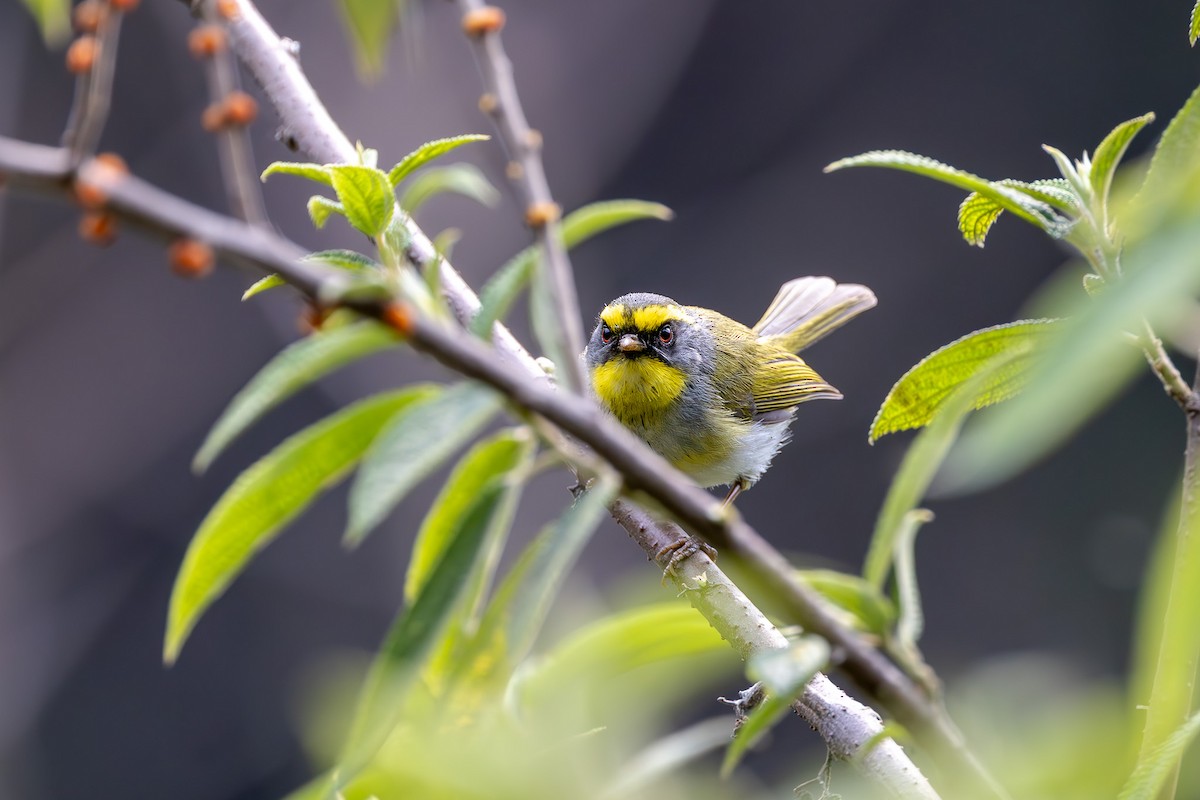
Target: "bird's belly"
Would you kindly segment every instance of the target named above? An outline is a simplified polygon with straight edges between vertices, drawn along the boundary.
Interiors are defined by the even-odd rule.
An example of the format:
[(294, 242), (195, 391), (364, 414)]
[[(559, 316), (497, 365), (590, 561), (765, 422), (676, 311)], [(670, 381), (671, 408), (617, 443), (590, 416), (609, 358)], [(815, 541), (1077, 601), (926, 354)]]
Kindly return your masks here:
[(653, 426), (638, 426), (633, 429), (653, 449), (703, 487), (731, 484), (740, 480), (750, 485), (758, 480), (789, 436), (789, 420), (767, 423), (729, 417), (714, 421), (680, 419), (672, 415), (670, 419)]

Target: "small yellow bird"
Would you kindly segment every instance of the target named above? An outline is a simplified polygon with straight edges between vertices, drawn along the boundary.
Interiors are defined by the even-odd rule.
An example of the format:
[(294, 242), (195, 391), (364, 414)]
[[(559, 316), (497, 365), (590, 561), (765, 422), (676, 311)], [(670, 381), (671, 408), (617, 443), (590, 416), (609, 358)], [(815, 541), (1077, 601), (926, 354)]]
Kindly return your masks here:
[(827, 277), (804, 277), (785, 283), (753, 329), (707, 308), (681, 305), (659, 294), (629, 293), (608, 304), (600, 313), (598, 322), (584, 353), (594, 392), (601, 404), (648, 445), (703, 487), (731, 484), (727, 504), (760, 478), (789, 437), (789, 425), (798, 404), (815, 399), (839, 399), (843, 396), (795, 354), (877, 303), (875, 296), (865, 285), (839, 284)]

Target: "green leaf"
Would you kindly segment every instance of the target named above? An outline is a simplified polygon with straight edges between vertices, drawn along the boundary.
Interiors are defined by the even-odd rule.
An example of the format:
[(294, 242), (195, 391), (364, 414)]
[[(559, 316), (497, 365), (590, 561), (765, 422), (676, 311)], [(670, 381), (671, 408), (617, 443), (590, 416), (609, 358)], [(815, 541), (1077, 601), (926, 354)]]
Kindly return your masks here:
[(418, 669), (437, 642), (454, 608), (461, 602), (471, 574), (484, 551), (484, 544), (494, 516), (502, 504), (507, 489), (499, 482), (492, 482), (476, 497), (458, 525), (417, 597), (394, 621), (373, 664), (360, 696), (355, 716), (335, 781), (338, 786), (344, 786), (364, 768), (386, 740), (403, 709), (405, 696), (418, 674)]
[(751, 657), (747, 670), (753, 680), (762, 682), (766, 696), (748, 715), (728, 747), (721, 769), (721, 777), (728, 777), (740, 761), (744, 753), (788, 713), (792, 703), (811, 679), (829, 661), (830, 647), (824, 639), (809, 635), (789, 643), (787, 648), (767, 652)]
[(1200, 88), (1196, 88), (1168, 125), (1155, 148), (1145, 179), (1134, 201), (1134, 213), (1137, 220), (1135, 236), (1146, 235), (1165, 222), (1178, 223), (1194, 217), (1197, 205), (1196, 176), (1200, 168)]
[(485, 386), (470, 382), (457, 385), (414, 404), (393, 419), (371, 447), (351, 488), (349, 503), (349, 521), (343, 541), (349, 546), (357, 546), (403, 498), (412, 488), (476, 435), (501, 407), (501, 398)]
[(460, 661), (458, 674), (493, 680), (507, 680), (506, 671), (524, 659), (532, 647), (552, 603), (568, 572), (606, 512), (606, 507), (616, 495), (618, 487), (598, 480), (557, 520), (544, 528), (522, 554), (493, 596), (476, 634)]
[(550, 286), (551, 279), (547, 264), (539, 257), (534, 273), (530, 293), (529, 308), (533, 332), (542, 350), (554, 365), (555, 369), (561, 372), (569, 360), (579, 358), (580, 354), (569, 353), (565, 348), (561, 330), (561, 317)]
[(271, 274), (260, 279), (246, 289), (241, 298), (242, 302), (270, 289), (287, 285), (286, 281), (276, 274)]
[(454, 164), (449, 166), (428, 168), (411, 180), (399, 200), (401, 207), (412, 215), (431, 198), (444, 193), (454, 193), (463, 195), (489, 207), (493, 207), (499, 200), (499, 193), (476, 166), (468, 164)]
[(456, 531), (459, 521), (470, 507), (475, 497), (490, 483), (501, 478), (527, 459), (532, 450), (530, 436), (522, 429), (508, 429), (478, 443), (459, 461), (424, 519), (415, 539), (406, 577), (404, 595), (406, 602), (412, 602), (419, 593)]
[(1007, 400), (1021, 391), (1027, 381), (1032, 362), (1051, 336), (1062, 327), (1058, 320), (1026, 320), (994, 326), (973, 332), (931, 353), (902, 376), (885, 398), (871, 426), (869, 439), (872, 443), (888, 433), (922, 427), (929, 423), (953, 391), (999, 354), (1010, 353), (1015, 356), (1004, 370), (993, 374), (976, 398), (973, 407), (977, 409)]
[(934, 515), (926, 509), (913, 509), (904, 516), (898, 530), (894, 547), (894, 572), (899, 615), (896, 626), (895, 637), (898, 645), (907, 651), (914, 653), (924, 627), (924, 618), (916, 574), (915, 555), (915, 540), (920, 527), (932, 521)]
[(324, 227), (331, 214), (345, 215), (345, 210), (342, 204), (319, 195), (314, 195), (308, 199), (307, 209), (314, 226), (319, 229)]
[(324, 264), (352, 272), (366, 272), (382, 270), (382, 265), (374, 259), (356, 251), (345, 249), (331, 249), (314, 252), (306, 255), (301, 260), (307, 262), (314, 262)]
[(896, 609), (892, 602), (862, 577), (827, 569), (807, 569), (795, 571), (801, 579), (847, 616), (846, 625), (881, 636), (889, 631), (896, 618)]
[(1143, 759), (1140, 759), (1130, 777), (1118, 796), (1118, 800), (1154, 800), (1160, 797), (1167, 781), (1179, 764), (1184, 753), (1194, 740), (1200, 729), (1200, 711), (1187, 719), (1179, 728)]
[(232, 400), (213, 427), (193, 460), (192, 467), (195, 472), (202, 473), (226, 446), (278, 404), (315, 380), (352, 361), (397, 345), (400, 341), (394, 331), (374, 321), (366, 321), (324, 332), (319, 332), (291, 344), (272, 359)]
[(465, 144), (489, 140), (490, 136), (479, 134), (469, 134), (429, 141), (423, 144), (400, 160), (388, 173), (388, 179), (393, 187), (397, 186), (407, 176), (417, 169), (447, 153)]
[(332, 179), (329, 169), (325, 166), (313, 163), (293, 162), (277, 162), (272, 163), (261, 173), (260, 180), (265, 182), (268, 177), (277, 174), (286, 174), (301, 177), (332, 187)]
[(1146, 323), (1156, 329), (1168, 329), (1187, 313), (1193, 296), (1200, 287), (1200, 228), (1193, 220), (1128, 248), (1123, 256), (1124, 275), (1094, 298), (1078, 293), (1073, 306), (1061, 309), (1067, 318), (1032, 366), (1022, 395), (981, 419), (967, 430), (939, 478), (939, 486), (948, 493), (976, 490), (1011, 477), (1058, 446), (1104, 405), (1138, 373), (1140, 355), (1125, 332), (1142, 332)]
[(1108, 195), (1113, 176), (1131, 141), (1140, 130), (1155, 119), (1154, 113), (1149, 113), (1122, 123), (1113, 129), (1096, 148), (1090, 172), (1090, 181), (1095, 198), (1103, 205), (1107, 203)]
[(1198, 0), (1191, 13), (1191, 18), (1189, 32), (1189, 41), (1190, 45), (1194, 46), (1198, 38), (1200, 38), (1200, 0)]
[(896, 540), (900, 536), (907, 515), (920, 503), (956, 438), (966, 416), (975, 406), (977, 399), (986, 387), (993, 385), (996, 376), (1008, 373), (1010, 361), (1024, 357), (1019, 350), (999, 350), (990, 360), (980, 365), (941, 402), (926, 427), (912, 442), (890, 486), (873, 533), (863, 571), (864, 578), (877, 591), (882, 591), (892, 563)]
[(991, 199), (1002, 208), (1037, 226), (1055, 238), (1063, 237), (1070, 230), (1070, 220), (1057, 212), (1050, 204), (998, 182), (993, 182), (947, 165), (930, 158), (902, 151), (889, 150), (885, 151), (872, 151), (858, 156), (842, 159), (826, 166), (825, 173), (851, 167), (871, 166), (890, 168), (925, 176), (970, 192), (976, 192)]
[(344, 164), (328, 166), (333, 187), (349, 221), (353, 226), (368, 236), (373, 238), (382, 233), (390, 221), (394, 212), (395, 200), (391, 186), (383, 172), (375, 168), (358, 165)]
[(257, 553), (321, 491), (337, 482), (350, 470), (389, 419), (409, 405), (432, 395), (431, 386), (417, 386), (365, 399), (293, 435), (242, 474), (209, 512), (189, 545), (172, 592), (164, 650), (164, 662), (173, 664), (195, 623)]
[[(637, 220), (648, 219), (670, 220), (673, 215), (670, 209), (658, 203), (635, 200), (614, 200), (589, 204), (565, 216), (561, 228), (564, 245), (569, 249), (611, 228)], [(529, 246), (509, 260), (486, 284), (480, 294), (481, 306), (471, 325), (471, 331), (480, 336), (486, 335), (496, 321), (504, 318), (520, 293), (530, 281), (537, 259), (537, 246)]]
[(581, 676), (586, 676), (588, 683), (603, 685), (647, 665), (673, 660), (693, 659), (707, 653), (728, 651), (728, 647), (704, 617), (688, 605), (677, 602), (666, 602), (624, 610), (589, 624), (573, 633), (537, 660), (530, 671), (520, 677), (520, 695), (552, 698), (577, 687)]
[[(983, 247), (987, 234), (1004, 209), (994, 198), (973, 191), (963, 200), (958, 213), (958, 227), (968, 244)], [(1078, 209), (1079, 201), (1064, 179), (1039, 180), (1029, 183), (1004, 178), (996, 184), (1016, 190), (1065, 212), (1070, 212)]]
[(21, 0), (36, 20), (45, 43), (49, 45), (58, 44), (65, 41), (70, 32), (70, 0)]
[(388, 43), (406, 4), (406, 0), (341, 0), (338, 4), (354, 49), (356, 64), (361, 77), (375, 78), (382, 72)]

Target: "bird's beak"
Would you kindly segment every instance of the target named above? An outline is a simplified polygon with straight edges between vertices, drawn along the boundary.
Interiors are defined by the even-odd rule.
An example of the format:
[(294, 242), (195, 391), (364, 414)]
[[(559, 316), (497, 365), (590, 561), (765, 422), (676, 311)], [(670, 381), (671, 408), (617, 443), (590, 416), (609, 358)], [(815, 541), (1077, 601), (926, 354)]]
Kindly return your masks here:
[(621, 336), (618, 343), (618, 349), (623, 352), (630, 353), (645, 351), (645, 345), (637, 335), (632, 333), (626, 333)]

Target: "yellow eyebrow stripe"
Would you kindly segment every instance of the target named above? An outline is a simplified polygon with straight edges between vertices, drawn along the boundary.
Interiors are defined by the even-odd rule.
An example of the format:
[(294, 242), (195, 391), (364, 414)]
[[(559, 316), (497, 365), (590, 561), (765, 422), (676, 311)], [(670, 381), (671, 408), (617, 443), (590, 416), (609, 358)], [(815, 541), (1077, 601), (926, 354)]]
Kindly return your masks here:
[(655, 331), (665, 323), (673, 321), (691, 322), (692, 318), (682, 307), (675, 305), (650, 305), (642, 307), (630, 308), (622, 304), (616, 304), (606, 307), (600, 314), (601, 320), (615, 331), (631, 329), (641, 332)]

